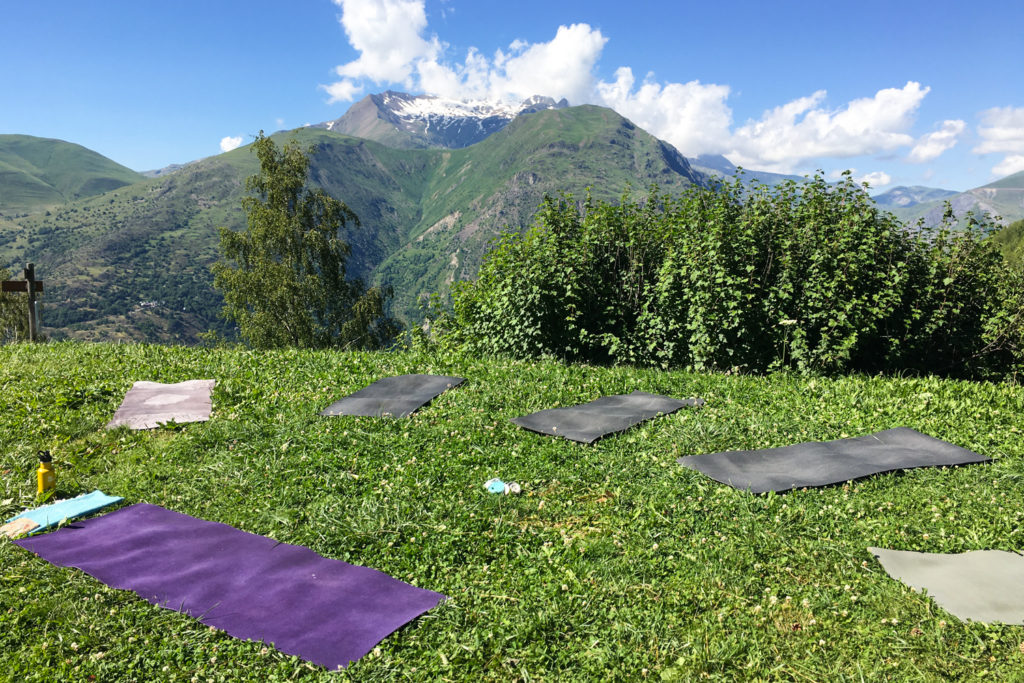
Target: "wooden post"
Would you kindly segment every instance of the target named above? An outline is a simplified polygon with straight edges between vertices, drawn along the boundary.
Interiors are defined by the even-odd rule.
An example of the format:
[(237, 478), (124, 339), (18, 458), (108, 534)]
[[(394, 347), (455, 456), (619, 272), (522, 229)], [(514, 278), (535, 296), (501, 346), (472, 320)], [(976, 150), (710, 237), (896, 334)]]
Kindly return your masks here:
[(28, 263), (24, 271), (24, 275), (27, 282), (29, 313), (29, 337), (30, 341), (35, 342), (37, 338), (37, 329), (35, 276), (33, 263)]
[(0, 282), (0, 292), (28, 292), (29, 329), (29, 341), (36, 341), (38, 334), (39, 320), (37, 294), (43, 292), (43, 282), (35, 279), (34, 264), (28, 263), (24, 271), (25, 281), (8, 280)]

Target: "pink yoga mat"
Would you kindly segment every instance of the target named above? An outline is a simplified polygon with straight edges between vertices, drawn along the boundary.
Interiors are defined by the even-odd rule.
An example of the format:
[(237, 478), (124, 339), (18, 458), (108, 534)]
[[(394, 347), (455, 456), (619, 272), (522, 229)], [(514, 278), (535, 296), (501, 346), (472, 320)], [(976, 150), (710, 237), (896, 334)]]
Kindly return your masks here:
[(144, 381), (137, 381), (127, 393), (122, 403), (106, 428), (113, 428), (123, 425), (136, 430), (157, 428), (163, 423), (171, 422), (182, 423), (204, 421), (209, 419), (212, 407), (211, 394), (216, 380), (189, 380), (172, 384)]

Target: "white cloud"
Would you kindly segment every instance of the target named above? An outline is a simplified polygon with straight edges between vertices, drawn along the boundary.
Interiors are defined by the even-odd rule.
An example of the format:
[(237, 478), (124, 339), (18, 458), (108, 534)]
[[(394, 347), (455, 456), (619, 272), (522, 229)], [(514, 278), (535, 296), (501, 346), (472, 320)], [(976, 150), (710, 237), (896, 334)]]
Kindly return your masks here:
[(1013, 174), (1024, 170), (1024, 154), (1016, 155), (1007, 155), (1003, 160), (992, 169), (992, 173), (997, 176), (1001, 177)]
[[(599, 31), (584, 23), (559, 27), (555, 36), (550, 42), (530, 45), (518, 40), (511, 45), (509, 54), (497, 51), (488, 76), (490, 98), (517, 101), (537, 94), (582, 103), (589, 100), (593, 92), (595, 80), (594, 69), (607, 40)], [(482, 64), (478, 64), (476, 70), (478, 79)]]
[(748, 122), (734, 131), (729, 142), (733, 149), (725, 153), (731, 160), (742, 165), (789, 172), (805, 160), (828, 157), (846, 158), (892, 150), (914, 143), (907, 131), (913, 123), (913, 116), (929, 88), (911, 80), (901, 89), (891, 88), (880, 90), (872, 97), (854, 100), (839, 108), (830, 110), (822, 106), (827, 93), (821, 90), (765, 112), (759, 120)]
[(333, 0), (342, 10), (341, 22), (350, 43), (361, 54), (356, 60), (336, 67), (335, 72), (342, 80), (322, 87), (329, 93), (330, 102), (350, 100), (363, 88), (357, 84), (362, 78), (378, 83), (398, 83), (411, 90), (415, 85), (413, 76), (417, 64), (422, 61), (436, 62), (443, 47), (435, 36), (430, 41), (421, 36), (427, 25), (423, 0)]
[(945, 120), (939, 129), (920, 137), (908, 156), (908, 160), (915, 163), (921, 163), (933, 160), (957, 144), (959, 136), (965, 131), (966, 123), (961, 120)]
[(1024, 153), (1024, 107), (997, 107), (981, 112), (982, 125), (978, 127), (978, 132), (983, 141), (972, 150), (980, 154), (996, 152), (1001, 153)]
[(233, 137), (228, 136), (221, 139), (220, 144), (220, 148), (222, 152), (228, 152), (237, 148), (242, 144), (243, 140), (242, 136)]
[(868, 173), (855, 178), (853, 179), (858, 183), (867, 183), (873, 188), (879, 188), (888, 185), (893, 181), (890, 175), (881, 171), (876, 171), (874, 172)]
[(1024, 107), (1008, 107), (989, 108), (981, 113), (982, 124), (977, 131), (983, 141), (972, 149), (977, 154), (1000, 153), (1007, 155), (991, 170), (995, 176), (1004, 176), (1024, 170)]
[(634, 89), (635, 80), (630, 67), (620, 67), (615, 73), (615, 81), (596, 83), (596, 102), (608, 106), (646, 130), (672, 144), (685, 154), (693, 156), (703, 153), (720, 153), (729, 143), (732, 112), (725, 102), (731, 90), (727, 85), (703, 84), (695, 80), (684, 84), (678, 83), (659, 84), (649, 77), (638, 88)]
[(705, 153), (724, 154), (736, 163), (753, 168), (790, 172), (812, 160), (831, 157), (849, 158), (911, 147), (913, 159), (931, 160), (953, 145), (963, 129), (963, 121), (944, 121), (938, 129), (917, 140), (909, 133), (918, 109), (929, 88), (911, 80), (901, 88), (888, 88), (838, 106), (829, 106), (825, 89), (765, 111), (760, 118), (734, 127), (729, 86), (693, 80), (685, 83), (657, 81), (650, 73), (639, 83), (628, 65), (619, 67), (611, 81), (600, 80), (595, 72), (608, 37), (586, 23), (560, 26), (551, 41), (534, 43), (518, 40), (488, 56), (471, 47), (461, 62), (446, 59), (447, 45), (428, 31), (424, 0), (333, 0), (342, 10), (341, 23), (359, 58), (335, 68), (340, 79), (323, 87), (331, 102), (354, 100), (368, 84), (398, 84), (402, 89), (456, 99), (517, 102), (535, 94), (568, 99), (571, 104), (591, 103), (609, 106), (690, 157)]

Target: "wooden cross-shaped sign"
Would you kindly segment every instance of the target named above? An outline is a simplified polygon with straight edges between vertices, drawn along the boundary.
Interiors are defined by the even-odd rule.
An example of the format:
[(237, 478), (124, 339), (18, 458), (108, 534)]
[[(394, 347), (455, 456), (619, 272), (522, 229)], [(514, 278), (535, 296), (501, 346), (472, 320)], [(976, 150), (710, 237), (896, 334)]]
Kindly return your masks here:
[(34, 342), (37, 337), (37, 319), (38, 321), (36, 294), (43, 292), (43, 281), (35, 279), (34, 264), (28, 263), (24, 271), (25, 280), (20, 281), (14, 280), (2, 281), (2, 292), (27, 292), (29, 309), (29, 339)]

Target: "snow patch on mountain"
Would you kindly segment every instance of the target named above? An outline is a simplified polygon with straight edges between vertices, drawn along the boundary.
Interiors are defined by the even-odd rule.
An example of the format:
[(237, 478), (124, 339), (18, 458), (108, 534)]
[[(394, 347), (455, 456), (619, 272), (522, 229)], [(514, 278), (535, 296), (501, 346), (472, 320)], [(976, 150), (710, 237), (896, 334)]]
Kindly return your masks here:
[[(346, 114), (337, 120), (317, 125), (329, 130), (351, 135), (387, 138), (387, 144), (410, 147), (461, 148), (475, 143), (502, 129), (517, 116), (547, 109), (561, 109), (569, 106), (566, 100), (556, 101), (551, 97), (534, 96), (518, 104), (504, 102), (477, 100), (470, 101), (389, 91), (371, 95), (352, 106)], [(392, 135), (381, 132), (380, 121), (406, 137), (397, 139)]]
[(478, 100), (457, 100), (431, 96), (411, 96), (389, 92), (382, 95), (382, 103), (395, 115), (402, 118), (423, 119), (476, 119), (501, 118), (510, 120), (521, 114), (547, 109), (567, 107), (568, 103), (563, 99), (560, 103), (548, 97), (534, 96), (517, 105), (501, 102)]

